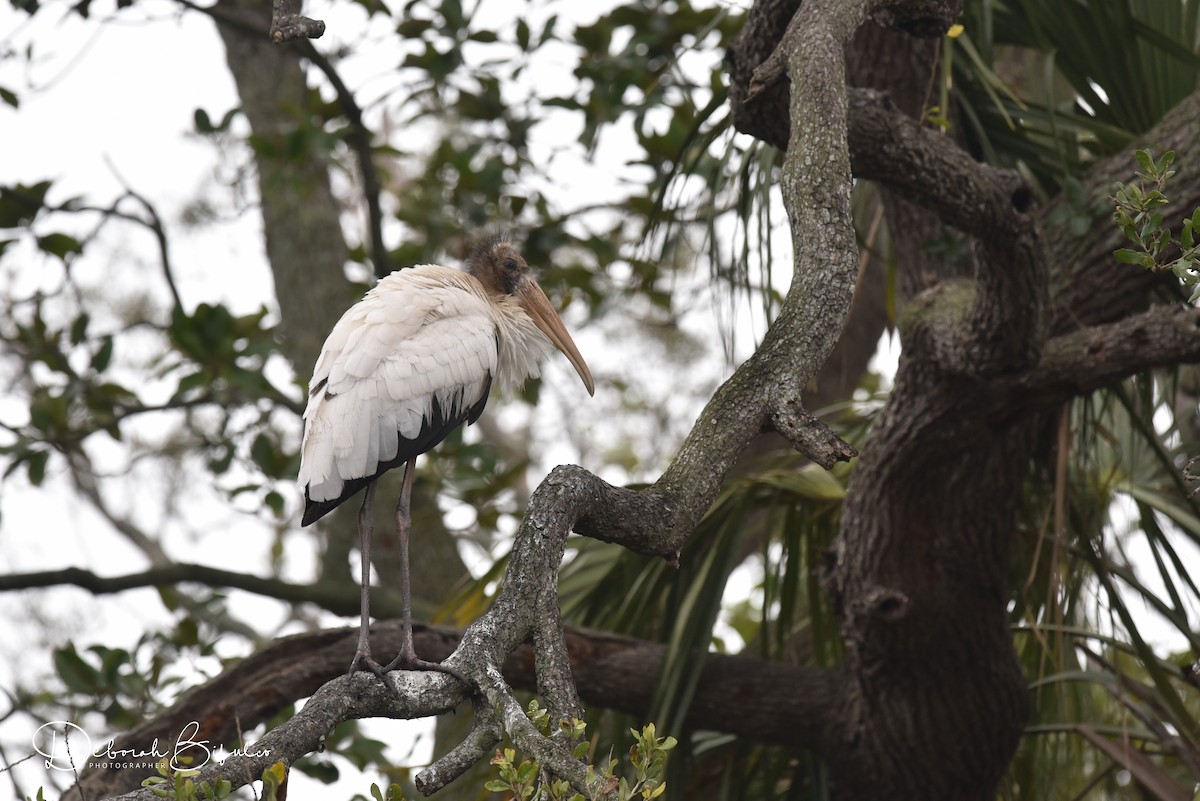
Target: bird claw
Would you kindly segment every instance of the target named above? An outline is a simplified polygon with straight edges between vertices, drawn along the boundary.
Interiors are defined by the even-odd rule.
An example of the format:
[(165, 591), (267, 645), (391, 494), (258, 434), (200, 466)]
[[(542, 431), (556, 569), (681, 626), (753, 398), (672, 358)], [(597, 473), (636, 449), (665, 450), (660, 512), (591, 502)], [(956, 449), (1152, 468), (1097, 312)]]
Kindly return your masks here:
[(355, 654), (348, 672), (348, 677), (352, 677), (359, 669), (360, 662), (369, 666), (372, 662), (378, 666), (371, 657), (369, 651), (358, 650)]
[(348, 675), (353, 676), (358, 670), (366, 670), (374, 674), (401, 703), (405, 700), (393, 683), (387, 680), (386, 675), (395, 670), (441, 672), (452, 676), (473, 689), (474, 684), (465, 674), (453, 667), (439, 663), (421, 659), (413, 652), (402, 652), (386, 665), (382, 665), (373, 659), (369, 652), (356, 652)]
[(401, 651), (392, 661), (382, 668), (386, 673), (395, 670), (403, 670), (441, 672), (452, 676), (473, 689), (474, 684), (465, 674), (453, 667), (440, 663), (423, 660), (416, 656), (415, 652), (409, 652)]
[(375, 675), (391, 693), (395, 697), (397, 701), (404, 702), (404, 698), (400, 693), (395, 684), (387, 680), (386, 675), (390, 668), (381, 665), (368, 655), (370, 654), (363, 655), (357, 653), (351, 667), (351, 674), (357, 670), (360, 663), (366, 669)]

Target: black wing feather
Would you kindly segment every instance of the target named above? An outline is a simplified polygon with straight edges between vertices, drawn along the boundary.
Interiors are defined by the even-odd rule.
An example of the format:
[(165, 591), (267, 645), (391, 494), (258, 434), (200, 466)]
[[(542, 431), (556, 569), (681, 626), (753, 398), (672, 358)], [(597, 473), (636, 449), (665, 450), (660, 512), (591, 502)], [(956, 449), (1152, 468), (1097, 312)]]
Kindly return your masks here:
[(420, 432), (412, 439), (400, 438), (396, 457), (386, 462), (381, 462), (373, 475), (356, 478), (345, 481), (342, 493), (335, 499), (323, 501), (312, 501), (305, 486), (305, 508), (301, 523), (302, 527), (312, 524), (358, 493), (384, 473), (430, 450), (441, 442), (455, 429), (464, 423), (472, 424), (479, 418), (487, 402), (493, 377), (488, 373), (480, 399), (467, 409), (459, 411), (451, 408), (449, 415), (444, 414), (436, 398), (432, 399), (430, 416), (423, 420)]

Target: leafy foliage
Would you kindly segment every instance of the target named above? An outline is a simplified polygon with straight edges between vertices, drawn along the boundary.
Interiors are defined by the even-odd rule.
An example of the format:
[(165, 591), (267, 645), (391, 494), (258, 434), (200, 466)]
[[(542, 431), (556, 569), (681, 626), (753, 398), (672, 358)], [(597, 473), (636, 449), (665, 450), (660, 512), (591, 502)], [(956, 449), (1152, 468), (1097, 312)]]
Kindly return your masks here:
[[(588, 782), (597, 792), (607, 794), (615, 791), (618, 801), (649, 800), (664, 795), (667, 785), (663, 778), (668, 754), (678, 743), (674, 737), (657, 737), (654, 723), (648, 723), (641, 730), (629, 729), (635, 741), (629, 750), (629, 764), (632, 769), (632, 778), (619, 775), (622, 763), (611, 756), (598, 766), (588, 764)], [(520, 757), (514, 748), (498, 749), (490, 764), (496, 767), (499, 778), (488, 781), (485, 788), (493, 792), (506, 793), (508, 798), (520, 801), (583, 801), (584, 795), (573, 790), (567, 782), (548, 776), (536, 761)], [(585, 739), (586, 727), (582, 720), (563, 721), (562, 728), (553, 736), (564, 736), (575, 744), (574, 757), (585, 760), (590, 749), (589, 742)], [(548, 714), (535, 700), (528, 705), (527, 714), (544, 735), (551, 736), (552, 722)]]
[(961, 54), (952, 57), (954, 81), (942, 108), (953, 105), (965, 136), (989, 162), (1017, 166), (1041, 181), (1050, 195), (1099, 156), (1113, 153), (1149, 127), (1197, 87), (1200, 61), (1196, 56), (1198, 2), (1160, 3), (1155, 0), (1048, 0), (1018, 0), (1009, 4), (980, 0), (965, 5), (965, 33), (946, 47)]
[[(161, 760), (156, 767), (159, 775), (145, 780), (141, 786), (151, 789), (155, 796), (174, 801), (205, 801), (228, 798), (232, 791), (231, 783), (226, 779), (222, 778), (211, 784), (205, 781), (195, 782), (194, 777), (200, 772), (196, 769), (172, 769), (168, 760)], [(284, 769), (282, 762), (264, 772), (263, 779), (267, 798), (276, 798), (280, 779)]]
[[(1169, 150), (1156, 161), (1147, 150), (1138, 150), (1137, 157), (1143, 171), (1137, 173), (1138, 183), (1129, 185), (1118, 182), (1113, 200), (1116, 210), (1113, 218), (1136, 249), (1122, 248), (1113, 253), (1119, 262), (1141, 266), (1147, 269), (1173, 272), (1185, 288), (1194, 287), (1187, 302), (1194, 303), (1200, 298), (1200, 223), (1200, 208), (1184, 219), (1178, 242), (1173, 238), (1171, 230), (1163, 226), (1165, 218), (1161, 208), (1169, 203), (1163, 190), (1174, 173), (1170, 168), (1176, 154)], [(1173, 246), (1179, 249), (1179, 255), (1170, 261), (1165, 261), (1166, 254)], [(1143, 182), (1150, 182), (1154, 187), (1148, 190)]]

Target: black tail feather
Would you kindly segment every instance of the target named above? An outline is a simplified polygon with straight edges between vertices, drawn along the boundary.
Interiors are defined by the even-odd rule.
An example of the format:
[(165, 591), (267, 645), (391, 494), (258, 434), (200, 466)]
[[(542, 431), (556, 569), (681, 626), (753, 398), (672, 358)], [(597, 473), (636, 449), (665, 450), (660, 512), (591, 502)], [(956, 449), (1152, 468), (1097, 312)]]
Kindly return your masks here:
[(398, 452), (395, 458), (379, 464), (373, 475), (345, 480), (341, 494), (335, 499), (320, 501), (312, 501), (305, 486), (305, 507), (301, 522), (302, 528), (312, 524), (358, 493), (384, 473), (430, 450), (445, 439), (451, 432), (465, 422), (469, 424), (475, 422), (485, 407), (491, 385), (491, 376), (488, 375), (481, 398), (472, 406), (448, 417), (444, 416), (436, 397), (432, 400), (430, 417), (423, 421), (421, 430), (414, 439), (400, 438)]

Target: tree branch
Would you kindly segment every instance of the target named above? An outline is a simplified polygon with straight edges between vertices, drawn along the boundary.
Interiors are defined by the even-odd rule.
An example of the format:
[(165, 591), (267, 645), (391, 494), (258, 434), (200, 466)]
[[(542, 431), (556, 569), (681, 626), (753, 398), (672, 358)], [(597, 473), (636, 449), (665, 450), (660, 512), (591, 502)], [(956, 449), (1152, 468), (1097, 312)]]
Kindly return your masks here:
[(1200, 308), (1162, 305), (1144, 313), (1109, 324), (1087, 328), (1049, 340), (1039, 365), (1019, 376), (1006, 391), (997, 393), (992, 414), (995, 418), (1010, 417), (1015, 413), (1027, 413), (1032, 409), (1053, 407), (1068, 399), (1086, 394), (1148, 369), (1175, 364), (1200, 362)]
[(1047, 301), (1047, 270), (1034, 216), (1030, 214), (1034, 194), (1016, 171), (998, 169), (979, 162), (940, 133), (921, 125), (895, 107), (884, 94), (867, 89), (852, 92), (850, 143), (855, 176), (879, 182), (937, 214), (946, 223), (974, 237), (977, 292), (956, 329), (938, 329), (950, 339), (934, 346), (945, 369), (984, 376), (1019, 371), (1035, 362), (1042, 344), (1044, 311)]
[(311, 19), (297, 13), (300, 6), (299, 0), (272, 0), (272, 16), (269, 36), (275, 45), (298, 39), (320, 38), (325, 32), (325, 22)]
[(324, 74), (335, 92), (343, 113), (350, 124), (350, 131), (347, 142), (355, 153), (359, 163), (363, 185), (363, 194), (368, 212), (370, 247), (376, 278), (382, 278), (394, 270), (390, 255), (383, 240), (382, 186), (374, 160), (371, 142), (371, 132), (364, 122), (361, 107), (329, 59), (310, 42), (303, 42), (302, 54)]
[[(76, 586), (97, 595), (111, 594), (143, 587), (160, 587), (192, 582), (207, 586), (240, 589), (263, 596), (293, 603), (310, 602), (337, 615), (352, 616), (359, 613), (359, 590), (348, 582), (342, 587), (331, 587), (326, 584), (298, 584), (191, 563), (162, 562), (142, 572), (110, 577), (102, 577), (89, 570), (73, 567), (57, 570), (18, 574), (0, 575), (0, 592), (33, 589), (42, 589), (54, 586)], [(398, 594), (389, 592), (384, 588), (374, 588), (373, 601), (382, 615), (399, 615), (401, 606)]]
[[(371, 149), (371, 133), (363, 119), (362, 110), (352, 92), (345, 84), (333, 63), (309, 41), (301, 41), (300, 53), (326, 77), (350, 126), (347, 142), (357, 157), (363, 182), (364, 199), (368, 210), (370, 249), (377, 277), (383, 277), (394, 270), (389, 254), (383, 242), (382, 225), (383, 214), (381, 201), (382, 187)], [(181, 5), (207, 15), (220, 25), (240, 34), (253, 36), (260, 30), (251, 22), (238, 15), (224, 12), (220, 6), (202, 6), (191, 0), (177, 0)], [(276, 17), (273, 17), (271, 37), (275, 43), (301, 38), (317, 38), (324, 33), (324, 23), (293, 15), (282, 17), (286, 26), (283, 30), (284, 39), (277, 38)], [(304, 32), (307, 23), (315, 23), (321, 30), (313, 37)], [(281, 4), (289, 0), (273, 0), (273, 15), (279, 15)]]
[[(281, 760), (288, 766), (301, 756), (320, 750), (328, 733), (338, 724), (346, 720), (380, 717), (412, 719), (450, 712), (464, 699), (465, 693), (461, 685), (447, 674), (428, 672), (393, 673), (390, 677), (397, 685), (398, 694), (388, 690), (370, 673), (360, 672), (350, 676), (341, 676), (322, 685), (306, 702), (303, 709), (245, 749), (246, 753), (237, 754), (220, 763), (208, 763), (193, 780), (212, 783), (224, 777), (236, 788), (258, 779), (266, 768)], [(116, 797), (125, 801), (156, 801), (159, 797), (151, 788), (143, 788)]]
[[(169, 558), (159, 542), (144, 531), (128, 518), (113, 511), (101, 493), (92, 464), (82, 448), (68, 454), (66, 461), (74, 485), (100, 515), (106, 519), (115, 530), (127, 539), (156, 565), (169, 563)], [(41, 583), (19, 584), (21, 576), (1, 576), (0, 581), (0, 590), (48, 586), (52, 585)], [(11, 580), (17, 580), (12, 586), (5, 586)], [(34, 581), (32, 573), (27, 581)]]
[[(115, 738), (114, 749), (145, 747), (155, 739), (168, 744), (193, 720), (201, 727), (192, 739), (215, 744), (237, 744), (240, 729), (251, 730), (295, 702), (313, 695), (327, 682), (343, 678), (358, 632), (349, 626), (281, 638), (181, 697), (168, 711)], [(694, 698), (684, 722), (688, 728), (728, 732), (754, 741), (797, 748), (818, 748), (836, 720), (839, 680), (833, 671), (706, 653)], [(666, 653), (666, 645), (611, 634), (568, 629), (564, 634), (571, 667), (583, 700), (592, 705), (641, 716), (648, 712)], [(444, 759), (445, 766), (422, 773), (422, 792), (428, 793), (444, 785), (496, 748), (502, 729), (489, 703), (472, 700), (478, 725), (472, 736)], [(145, 772), (110, 770), (86, 772), (80, 786), (89, 799), (136, 790)], [(416, 626), (415, 643), (422, 657), (439, 661), (449, 656), (461, 641), (461, 632), (443, 627)], [(534, 647), (522, 644), (503, 664), (503, 679), (519, 690), (533, 691), (537, 687)], [(400, 647), (400, 622), (384, 621), (371, 626), (372, 644), (383, 654)], [(276, 755), (291, 764), (305, 751)]]
[(900, 110), (884, 92), (854, 88), (850, 93), (849, 137), (851, 161), (855, 177), (878, 182), (896, 190), (907, 199), (933, 211), (947, 224), (969, 235), (981, 238), (1022, 234), (1024, 227), (1022, 220), (1013, 214), (1029, 211), (1034, 197), (1025, 181), (1015, 171), (996, 168), (977, 161), (940, 131), (924, 126)]

